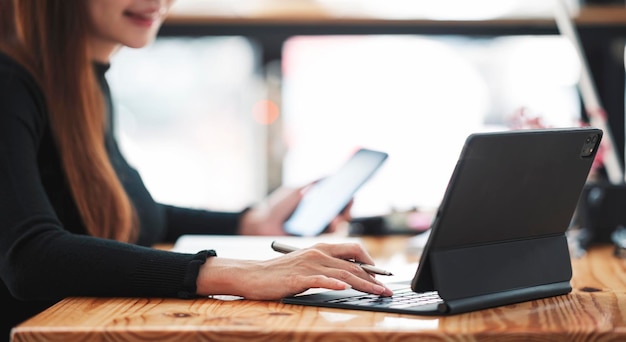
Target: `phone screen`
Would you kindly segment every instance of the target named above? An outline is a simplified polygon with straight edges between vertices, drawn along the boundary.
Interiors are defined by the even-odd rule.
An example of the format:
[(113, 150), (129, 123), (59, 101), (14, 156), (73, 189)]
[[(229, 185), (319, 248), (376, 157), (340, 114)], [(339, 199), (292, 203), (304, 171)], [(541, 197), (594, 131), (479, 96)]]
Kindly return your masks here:
[(293, 213), (284, 224), (284, 229), (288, 234), (300, 236), (315, 236), (321, 234), (335, 217), (346, 207), (358, 189), (375, 173), (388, 157), (388, 153), (362, 148), (357, 151), (337, 172), (316, 182), (305, 194)]

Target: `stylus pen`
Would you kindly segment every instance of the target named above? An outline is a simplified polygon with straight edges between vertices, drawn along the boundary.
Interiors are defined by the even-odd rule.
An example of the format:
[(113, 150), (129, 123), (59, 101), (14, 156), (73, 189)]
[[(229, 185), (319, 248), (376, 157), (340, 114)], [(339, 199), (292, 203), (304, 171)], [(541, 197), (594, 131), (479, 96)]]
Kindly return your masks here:
[[(365, 264), (352, 260), (346, 260), (352, 262), (359, 264), (366, 272), (376, 274), (390, 276), (394, 274), (386, 270), (381, 269), (369, 264)], [(298, 248), (280, 243), (275, 241), (273, 241), (271, 245), (272, 249), (278, 252), (285, 254), (298, 250)]]

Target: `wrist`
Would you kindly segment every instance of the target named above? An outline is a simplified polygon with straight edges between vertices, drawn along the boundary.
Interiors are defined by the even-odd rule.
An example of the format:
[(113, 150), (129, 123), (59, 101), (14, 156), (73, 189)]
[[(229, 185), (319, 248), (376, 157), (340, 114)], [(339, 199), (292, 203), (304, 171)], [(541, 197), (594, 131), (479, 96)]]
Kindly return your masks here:
[(253, 208), (252, 206), (248, 206), (239, 213), (239, 216), (237, 222), (237, 228), (236, 233), (239, 235), (244, 235), (245, 230), (244, 227), (246, 227), (249, 223), (248, 224), (250, 214)]
[(194, 298), (198, 294), (197, 287), (197, 280), (200, 276), (200, 270), (207, 260), (212, 259), (217, 256), (215, 250), (204, 250), (195, 254), (189, 263), (183, 279), (183, 289), (179, 290), (177, 294), (179, 298)]
[(243, 279), (250, 278), (247, 275), (251, 274), (251, 267), (253, 267), (254, 261), (228, 259), (226, 258), (209, 258), (200, 268), (196, 284), (197, 294), (202, 296), (215, 295), (232, 295), (245, 297), (246, 293), (245, 287), (245, 283), (252, 280), (248, 279), (244, 283)]

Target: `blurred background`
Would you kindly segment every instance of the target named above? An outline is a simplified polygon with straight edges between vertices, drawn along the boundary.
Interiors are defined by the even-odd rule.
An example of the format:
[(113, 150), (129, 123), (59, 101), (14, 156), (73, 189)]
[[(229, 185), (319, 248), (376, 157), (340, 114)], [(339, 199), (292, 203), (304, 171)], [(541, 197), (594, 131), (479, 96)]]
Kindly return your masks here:
[[(171, 204), (236, 212), (257, 201), (280, 185), (300, 186), (334, 172), (360, 146), (389, 152), (387, 164), (356, 194), (353, 210), (355, 218), (382, 215), (397, 211), (429, 210), (438, 206), (465, 139), (469, 133), (519, 128), (523, 121), (537, 120), (547, 127), (578, 126), (583, 112), (577, 84), (582, 69), (572, 43), (552, 31), (523, 33), (507, 30), (465, 35), (461, 32), (394, 34), (392, 30), (365, 29), (363, 34), (322, 34), (290, 35), (285, 27), (279, 28), (282, 39), (272, 53), (254, 30), (245, 35), (245, 25), (271, 22), (275, 19), (323, 28), (326, 18), (398, 21), (425, 19), (444, 27), (458, 22), (485, 22), (539, 20), (553, 21), (553, 2), (541, 0), (414, 1), (335, 0), (249, 1), (209, 1), (179, 0), (156, 42), (143, 49), (122, 49), (114, 58), (108, 77), (116, 101), (117, 111), (116, 133), (126, 156), (139, 171), (156, 200)], [(186, 25), (186, 20), (241, 22), (244, 28), (228, 30), (228, 25), (219, 26), (221, 31), (204, 34), (202, 24)], [(573, 15), (586, 3), (568, 0), (566, 4)], [(176, 32), (169, 25), (186, 28)]]

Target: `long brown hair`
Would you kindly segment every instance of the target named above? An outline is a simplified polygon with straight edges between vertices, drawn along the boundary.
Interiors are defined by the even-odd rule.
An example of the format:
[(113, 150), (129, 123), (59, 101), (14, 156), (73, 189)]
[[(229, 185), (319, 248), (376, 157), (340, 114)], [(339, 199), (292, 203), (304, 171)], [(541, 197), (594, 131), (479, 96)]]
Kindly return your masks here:
[(90, 235), (130, 242), (136, 240), (138, 230), (134, 209), (112, 166), (104, 145), (104, 136), (106, 128), (106, 119), (104, 100), (95, 75), (93, 63), (89, 58), (87, 41), (90, 28), (87, 0), (0, 0), (0, 49), (14, 58), (28, 69), (39, 83), (44, 93), (49, 111), (51, 128), (61, 157), (63, 168), (75, 202)]

